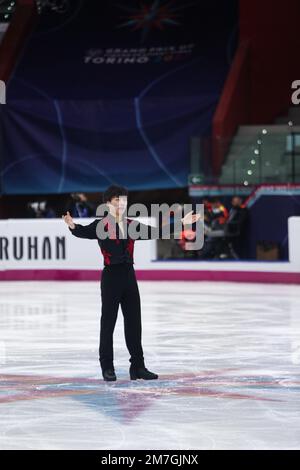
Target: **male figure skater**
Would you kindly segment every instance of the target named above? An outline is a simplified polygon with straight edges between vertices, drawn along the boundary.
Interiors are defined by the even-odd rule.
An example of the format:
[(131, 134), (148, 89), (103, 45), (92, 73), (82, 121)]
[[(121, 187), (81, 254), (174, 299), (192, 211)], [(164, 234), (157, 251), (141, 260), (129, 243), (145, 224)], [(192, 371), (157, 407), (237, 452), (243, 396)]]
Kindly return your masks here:
[[(105, 381), (116, 381), (116, 376), (113, 361), (113, 334), (117, 318), (118, 309), (120, 304), (123, 313), (126, 345), (130, 354), (130, 380), (142, 379), (146, 380), (157, 379), (158, 375), (148, 370), (145, 365), (141, 339), (142, 328), (141, 323), (141, 308), (139, 291), (133, 264), (134, 239), (129, 236), (124, 237), (125, 226), (134, 223), (139, 234), (142, 228), (147, 230), (148, 238), (152, 238), (151, 227), (124, 216), (127, 204), (128, 190), (120, 186), (111, 186), (103, 193), (103, 201), (109, 209), (108, 215), (99, 219), (86, 226), (75, 224), (69, 213), (62, 216), (73, 235), (80, 238), (97, 239), (104, 258), (104, 266), (101, 279), (101, 293), (102, 305), (100, 333), (99, 359), (103, 377)], [(199, 220), (200, 214), (192, 215), (192, 211), (180, 220), (185, 225), (189, 225)], [(103, 229), (109, 234), (108, 238), (100, 239), (97, 233), (97, 224), (103, 224)]]

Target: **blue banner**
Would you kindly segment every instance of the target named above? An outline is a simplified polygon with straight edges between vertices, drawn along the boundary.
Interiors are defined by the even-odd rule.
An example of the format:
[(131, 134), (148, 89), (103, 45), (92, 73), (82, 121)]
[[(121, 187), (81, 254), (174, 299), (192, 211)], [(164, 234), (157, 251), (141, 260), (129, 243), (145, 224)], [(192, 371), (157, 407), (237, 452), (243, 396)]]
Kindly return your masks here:
[(150, 0), (146, 1), (83, 1), (66, 2), (66, 10), (59, 13), (46, 10), (42, 14), (39, 26), (29, 41), (7, 90), (7, 105), (0, 108), (3, 135), (1, 167), (2, 192), (7, 194), (68, 192), (73, 191), (101, 191), (112, 183), (125, 185), (130, 189), (174, 188), (187, 186), (190, 152), (190, 137), (209, 135), (213, 115), (228, 72), (235, 48), (237, 16), (237, 2), (232, 0), (225, 2), (192, 2)]

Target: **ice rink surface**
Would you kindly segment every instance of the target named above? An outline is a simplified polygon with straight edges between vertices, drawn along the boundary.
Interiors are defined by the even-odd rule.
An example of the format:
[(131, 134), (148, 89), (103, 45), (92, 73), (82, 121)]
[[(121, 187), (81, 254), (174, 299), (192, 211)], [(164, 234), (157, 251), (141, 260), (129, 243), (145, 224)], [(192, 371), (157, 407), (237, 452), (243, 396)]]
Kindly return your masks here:
[(128, 376), (129, 358), (123, 334), (123, 317), (120, 309), (114, 339), (117, 382), (104, 384), (98, 364), (98, 348), (100, 305), (100, 288), (97, 282), (1, 282), (0, 290), (0, 449), (300, 449), (300, 286), (195, 282), (139, 282), (142, 304), (144, 353), (147, 367), (160, 375), (157, 381), (130, 381)]

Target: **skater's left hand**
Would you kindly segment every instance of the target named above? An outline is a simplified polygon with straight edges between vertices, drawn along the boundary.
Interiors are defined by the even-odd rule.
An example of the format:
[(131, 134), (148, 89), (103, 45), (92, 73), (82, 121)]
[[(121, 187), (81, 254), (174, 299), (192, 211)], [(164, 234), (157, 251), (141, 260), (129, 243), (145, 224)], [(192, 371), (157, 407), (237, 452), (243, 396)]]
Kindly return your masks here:
[(188, 225), (192, 224), (196, 222), (201, 218), (201, 214), (200, 213), (196, 214), (193, 214), (193, 210), (186, 214), (181, 220), (184, 225)]

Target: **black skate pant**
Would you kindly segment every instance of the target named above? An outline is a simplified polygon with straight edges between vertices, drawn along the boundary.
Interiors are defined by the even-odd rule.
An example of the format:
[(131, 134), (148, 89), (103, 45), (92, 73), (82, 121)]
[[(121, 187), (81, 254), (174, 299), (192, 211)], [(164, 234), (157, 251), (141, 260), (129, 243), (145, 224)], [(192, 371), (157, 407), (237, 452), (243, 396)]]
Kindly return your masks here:
[(144, 367), (144, 362), (143, 351), (141, 341), (142, 332), (141, 319), (141, 307), (139, 291), (135, 273), (133, 265), (128, 263), (105, 266), (102, 272), (101, 283), (101, 291), (102, 307), (100, 327), (100, 336), (99, 359), (102, 370), (113, 367), (113, 334), (117, 318), (118, 310), (120, 304), (124, 318), (125, 342), (131, 357), (129, 360), (134, 367)]

